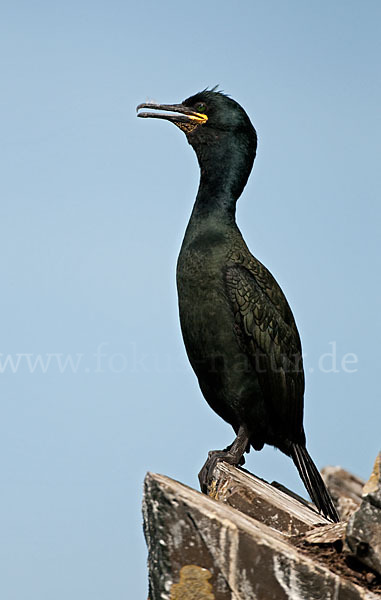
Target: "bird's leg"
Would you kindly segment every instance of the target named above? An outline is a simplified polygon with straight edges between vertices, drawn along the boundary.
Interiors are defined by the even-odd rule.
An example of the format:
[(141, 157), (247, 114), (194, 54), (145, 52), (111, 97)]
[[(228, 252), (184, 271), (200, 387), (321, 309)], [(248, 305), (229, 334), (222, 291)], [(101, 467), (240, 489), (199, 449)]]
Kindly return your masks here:
[(224, 450), (213, 450), (208, 453), (208, 457), (198, 476), (201, 490), (204, 493), (208, 494), (208, 488), (211, 483), (213, 475), (213, 472), (218, 462), (223, 461), (235, 466), (242, 465), (245, 461), (243, 455), (249, 443), (249, 436), (247, 428), (243, 425), (239, 427), (237, 436), (233, 443)]

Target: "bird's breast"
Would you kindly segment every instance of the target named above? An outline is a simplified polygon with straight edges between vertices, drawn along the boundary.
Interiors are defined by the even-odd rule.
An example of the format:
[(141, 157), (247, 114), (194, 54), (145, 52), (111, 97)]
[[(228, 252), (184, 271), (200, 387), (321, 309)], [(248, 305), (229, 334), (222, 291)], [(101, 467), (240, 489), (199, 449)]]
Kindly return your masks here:
[(185, 302), (187, 308), (195, 304), (195, 298), (200, 302), (208, 302), (210, 299), (223, 294), (223, 273), (224, 267), (228, 253), (228, 240), (226, 236), (219, 232), (211, 231), (197, 236), (189, 242), (185, 237), (179, 256), (177, 266), (177, 282), (179, 298), (180, 302)]
[(219, 232), (211, 231), (194, 238), (189, 244), (185, 239), (179, 255), (177, 270), (177, 282), (180, 318), (185, 345), (190, 359), (203, 353), (210, 354), (217, 352), (227, 341), (225, 336), (233, 336), (233, 315), (231, 305), (226, 293), (224, 278), (227, 257), (229, 253), (229, 237)]
[(235, 318), (231, 301), (227, 294), (226, 283), (226, 270), (232, 250), (232, 236), (211, 232), (204, 236), (198, 236), (189, 244), (185, 238), (178, 260), (177, 279), (180, 319), (183, 337), (188, 357), (197, 376), (203, 394), (210, 406), (224, 419), (234, 426), (246, 418), (247, 404), (251, 405), (251, 399), (255, 396), (260, 404), (260, 393), (257, 380), (253, 374), (249, 356), (242, 350), (236, 333)]

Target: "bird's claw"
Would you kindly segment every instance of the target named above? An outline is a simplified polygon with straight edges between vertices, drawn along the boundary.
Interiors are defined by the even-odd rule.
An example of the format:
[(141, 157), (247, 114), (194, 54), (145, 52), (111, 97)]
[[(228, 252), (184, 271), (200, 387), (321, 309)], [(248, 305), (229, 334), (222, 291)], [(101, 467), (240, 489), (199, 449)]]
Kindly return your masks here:
[(208, 452), (208, 458), (200, 471), (198, 476), (201, 492), (207, 495), (210, 486), (213, 480), (213, 474), (216, 467), (219, 462), (226, 462), (234, 466), (241, 466), (246, 463), (243, 455), (237, 460), (237, 456), (229, 452), (229, 450), (213, 450)]

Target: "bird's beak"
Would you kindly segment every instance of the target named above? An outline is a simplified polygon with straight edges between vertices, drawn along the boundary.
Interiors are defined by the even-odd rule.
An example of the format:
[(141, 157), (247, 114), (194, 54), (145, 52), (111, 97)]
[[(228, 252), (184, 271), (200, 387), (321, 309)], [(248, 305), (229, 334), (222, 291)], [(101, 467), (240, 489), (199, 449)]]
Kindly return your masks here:
[[(181, 125), (193, 125), (193, 126), (204, 123), (209, 119), (206, 114), (196, 112), (193, 110), (181, 104), (177, 104), (169, 105), (153, 103), (143, 103), (138, 105), (136, 109), (138, 113), (137, 116), (143, 118), (155, 118), (168, 120), (173, 122), (181, 128)], [(167, 111), (165, 112), (139, 112), (142, 108), (147, 108), (153, 111)]]

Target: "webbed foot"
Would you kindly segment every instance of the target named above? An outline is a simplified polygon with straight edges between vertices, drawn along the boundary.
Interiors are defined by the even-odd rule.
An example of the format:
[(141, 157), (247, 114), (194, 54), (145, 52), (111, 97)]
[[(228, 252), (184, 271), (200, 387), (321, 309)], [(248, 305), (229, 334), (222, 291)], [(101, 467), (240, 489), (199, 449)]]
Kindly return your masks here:
[(247, 430), (245, 426), (241, 426), (234, 442), (224, 450), (215, 450), (209, 451), (207, 460), (206, 461), (198, 475), (201, 491), (206, 494), (207, 494), (213, 479), (213, 474), (218, 462), (226, 462), (234, 466), (241, 466), (245, 464), (244, 453), (249, 442), (249, 438)]

